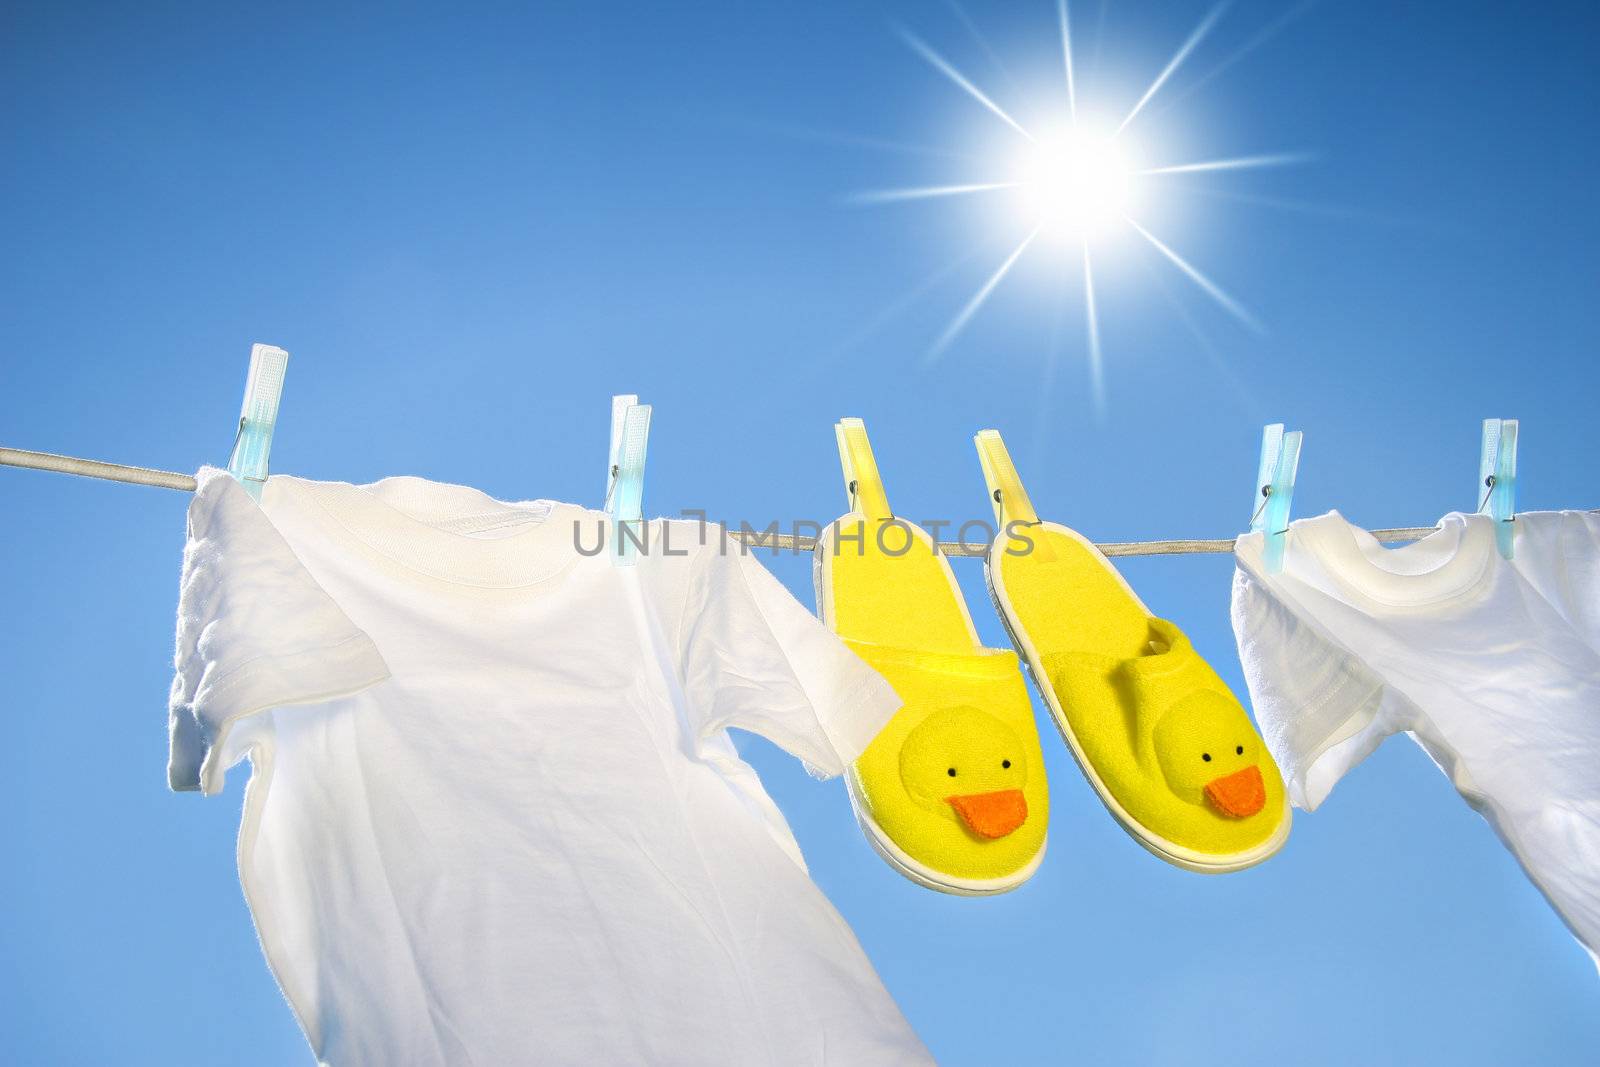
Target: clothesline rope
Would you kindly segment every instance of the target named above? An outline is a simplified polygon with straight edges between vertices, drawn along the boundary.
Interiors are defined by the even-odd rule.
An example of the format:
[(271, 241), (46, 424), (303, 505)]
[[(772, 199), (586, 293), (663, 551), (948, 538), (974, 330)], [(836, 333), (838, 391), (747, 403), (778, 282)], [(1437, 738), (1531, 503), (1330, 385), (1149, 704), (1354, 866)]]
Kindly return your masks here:
[[(0, 465), (55, 472), (113, 481), (193, 492), (198, 484), (192, 475), (33, 451), (0, 447)], [(1185, 539), (1096, 543), (1105, 556), (1134, 556), (1232, 553), (1234, 538), (1212, 539)], [(811, 552), (817, 543), (813, 537), (745, 530), (729, 533), (746, 545), (798, 552)], [(1371, 530), (1371, 534), (1380, 542), (1389, 543), (1417, 540), (1433, 532), (1436, 527), (1408, 527)], [(987, 546), (940, 541), (937, 546), (944, 555), (955, 557), (981, 557), (987, 554)]]

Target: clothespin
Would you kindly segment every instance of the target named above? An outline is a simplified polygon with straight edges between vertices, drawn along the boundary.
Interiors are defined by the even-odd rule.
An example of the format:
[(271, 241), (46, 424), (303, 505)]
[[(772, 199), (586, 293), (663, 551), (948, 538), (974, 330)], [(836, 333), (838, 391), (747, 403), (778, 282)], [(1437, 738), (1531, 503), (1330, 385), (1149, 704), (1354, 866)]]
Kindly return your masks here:
[[(1039, 520), (1017, 472), (1001, 435), (996, 429), (984, 429), (974, 437), (987, 489), (994, 511), (999, 535), (1009, 539), (1015, 525), (1036, 525)], [(1042, 561), (1054, 560), (1054, 555), (1048, 543), (1039, 543), (1032, 549)]]
[(281, 348), (263, 344), (253, 344), (251, 352), (246, 388), (234, 445), (228, 464), (228, 470), (258, 503), (268, 475), (270, 450), (289, 354)]
[(1506, 560), (1513, 558), (1518, 429), (1518, 419), (1489, 419), (1483, 420), (1479, 475), (1480, 499), (1478, 513), (1490, 515), (1496, 522), (1496, 535), (1500, 553)]
[(1265, 534), (1264, 560), (1269, 573), (1281, 572), (1286, 538), (1302, 439), (1302, 431), (1285, 432), (1283, 423), (1269, 425), (1264, 428), (1257, 480), (1256, 504), (1251, 521), (1251, 530)]
[(612, 522), (611, 530), (614, 543), (612, 559), (616, 565), (631, 565), (647, 534), (642, 517), (642, 490), (649, 428), (652, 410), (651, 405), (640, 405), (636, 394), (613, 396), (605, 509)]
[(844, 480), (851, 510), (860, 513), (867, 519), (888, 519), (893, 517), (863, 422), (858, 418), (845, 418), (836, 423), (835, 429)]
[(1038, 519), (999, 431), (986, 428), (975, 435), (974, 440), (998, 525), (1003, 530), (1009, 522), (1036, 523)]

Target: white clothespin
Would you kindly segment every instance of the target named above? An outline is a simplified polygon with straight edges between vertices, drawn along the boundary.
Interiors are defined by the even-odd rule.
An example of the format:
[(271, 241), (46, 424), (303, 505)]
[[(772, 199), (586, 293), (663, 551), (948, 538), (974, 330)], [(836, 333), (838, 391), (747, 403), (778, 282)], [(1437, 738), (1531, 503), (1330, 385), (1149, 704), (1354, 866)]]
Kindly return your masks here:
[(614, 544), (612, 560), (617, 565), (632, 565), (639, 547), (645, 543), (647, 532), (642, 516), (642, 489), (652, 406), (639, 404), (637, 394), (613, 396), (605, 511), (611, 519), (611, 532)]
[(1286, 537), (1302, 439), (1302, 431), (1285, 432), (1283, 423), (1269, 425), (1264, 428), (1256, 488), (1256, 502), (1251, 521), (1251, 530), (1265, 534), (1264, 561), (1269, 573), (1279, 573), (1282, 569)]
[(280, 348), (263, 344), (253, 344), (251, 352), (246, 388), (234, 445), (228, 464), (228, 470), (258, 503), (268, 475), (270, 449), (286, 371), (288, 353)]
[(1513, 558), (1518, 429), (1518, 419), (1490, 419), (1483, 420), (1479, 475), (1479, 513), (1490, 515), (1496, 522), (1496, 534), (1499, 551), (1506, 560)]

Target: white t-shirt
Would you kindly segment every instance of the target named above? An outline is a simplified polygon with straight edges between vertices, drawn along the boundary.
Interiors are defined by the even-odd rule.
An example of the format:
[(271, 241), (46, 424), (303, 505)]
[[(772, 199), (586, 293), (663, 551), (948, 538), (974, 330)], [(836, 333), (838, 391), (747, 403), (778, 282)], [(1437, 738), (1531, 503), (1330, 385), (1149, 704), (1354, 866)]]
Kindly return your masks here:
[(1341, 777), (1393, 733), (1407, 730), (1490, 824), (1592, 956), (1600, 950), (1600, 515), (1571, 511), (1518, 514), (1512, 562), (1498, 554), (1494, 519), (1479, 515), (1447, 514), (1438, 531), (1406, 547), (1389, 549), (1333, 512), (1290, 524), (1282, 573), (1265, 573), (1260, 533), (1238, 538), (1232, 612), (1244, 670), (1262, 732), (1287, 781), (1295, 806), (1313, 811)]
[(809, 878), (789, 827), (725, 733), (732, 725), (762, 734), (827, 776), (843, 771), (900, 705), (897, 696), (751, 558), (690, 522), (652, 522), (652, 543), (631, 568), (592, 554), (603, 516), (568, 504), (498, 502), (472, 489), (401, 477), (362, 486), (271, 477), (259, 508), (225, 472), (205, 468), (189, 515), (171, 706), (171, 786), (219, 793), (228, 767), (248, 755), (253, 765), (238, 846), (239, 871), (264, 951), (319, 1060), (328, 1064), (861, 1064), (930, 1062), (844, 922)]

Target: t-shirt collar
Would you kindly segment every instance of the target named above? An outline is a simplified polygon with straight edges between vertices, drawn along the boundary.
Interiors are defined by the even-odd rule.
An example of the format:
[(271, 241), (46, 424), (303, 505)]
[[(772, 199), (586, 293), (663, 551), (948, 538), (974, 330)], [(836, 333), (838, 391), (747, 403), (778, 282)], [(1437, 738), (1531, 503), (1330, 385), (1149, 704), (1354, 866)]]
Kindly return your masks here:
[(1292, 570), (1297, 550), (1310, 554), (1331, 579), (1373, 601), (1396, 606), (1420, 606), (1452, 599), (1477, 587), (1488, 572), (1496, 553), (1492, 518), (1451, 512), (1441, 520), (1439, 529), (1417, 541), (1398, 548), (1386, 548), (1371, 533), (1349, 522), (1336, 510), (1292, 524), (1289, 542), (1289, 566)]
[(354, 539), (400, 567), (446, 582), (486, 588), (517, 588), (537, 585), (557, 577), (583, 556), (578, 546), (592, 544), (604, 516), (577, 506), (548, 500), (502, 502), (474, 488), (411, 477), (390, 477), (365, 485), (274, 476), (268, 482), (264, 503), (269, 509), (281, 499), (302, 503), (310, 519)]

